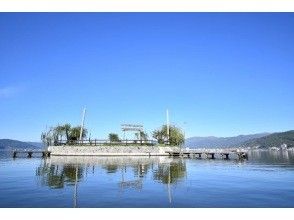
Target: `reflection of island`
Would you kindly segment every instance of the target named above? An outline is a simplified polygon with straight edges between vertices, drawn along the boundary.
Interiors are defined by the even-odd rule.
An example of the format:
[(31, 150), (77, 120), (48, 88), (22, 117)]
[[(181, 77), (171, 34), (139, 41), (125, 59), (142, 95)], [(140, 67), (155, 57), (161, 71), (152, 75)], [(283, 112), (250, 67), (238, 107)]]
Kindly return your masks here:
[(129, 180), (131, 179), (125, 179), (125, 177), (126, 169), (121, 169), (121, 180), (118, 185), (119, 185), (119, 187), (121, 191), (125, 189), (132, 188), (132, 189), (141, 190), (143, 187), (143, 181), (141, 177), (140, 176), (136, 176), (138, 177), (134, 179)]
[(171, 162), (172, 163), (162, 164), (158, 164), (158, 166), (154, 173), (153, 178), (153, 179), (158, 181), (164, 184), (167, 184), (167, 188), (168, 194), (169, 203), (172, 203), (172, 197), (171, 184), (175, 184), (186, 176), (186, 164), (184, 160), (180, 159), (176, 160)]
[(185, 177), (186, 173), (186, 164), (184, 160), (179, 159), (170, 163), (164, 164), (158, 164), (158, 166), (156, 170), (154, 172), (153, 179), (161, 182), (164, 184), (174, 184), (178, 182), (180, 180)]
[(76, 181), (80, 181), (83, 177), (83, 171), (84, 171), (83, 167), (78, 167), (74, 165), (64, 164), (66, 165), (59, 165), (49, 164), (44, 161), (37, 169), (36, 172), (36, 176), (40, 177), (39, 180), (42, 185), (45, 185), (50, 187), (51, 188), (63, 188), (65, 184), (70, 185), (74, 185)]
[(54, 165), (52, 164), (50, 165), (44, 160), (41, 166), (38, 167), (36, 171), (36, 175), (41, 178), (39, 179), (42, 185), (44, 185), (49, 186), (49, 187), (54, 189), (63, 188), (65, 184), (70, 185), (74, 185), (73, 206), (73, 207), (77, 207), (77, 191), (78, 181), (82, 180), (84, 171), (83, 167), (81, 167), (77, 165), (72, 165), (66, 164), (61, 166), (59, 165)]
[[(186, 176), (186, 165), (184, 160), (180, 159), (174, 159), (166, 157), (88, 157), (80, 157), (70, 156), (64, 157), (52, 156), (51, 158), (47, 158), (42, 161), (41, 165), (37, 168), (36, 173), (38, 180), (43, 186), (47, 186), (53, 189), (58, 189), (67, 186), (74, 186), (73, 191), (74, 207), (77, 207), (78, 183), (84, 180), (84, 178), (87, 174), (89, 167), (92, 167), (92, 172), (95, 173), (95, 171), (101, 169), (105, 170), (107, 174), (111, 175), (117, 173), (121, 173), (120, 178), (118, 178), (118, 190), (121, 192), (126, 189), (142, 190), (144, 181), (147, 176), (163, 184), (167, 185), (169, 201), (171, 202), (171, 185), (176, 183)], [(133, 177), (130, 177), (130, 172)]]

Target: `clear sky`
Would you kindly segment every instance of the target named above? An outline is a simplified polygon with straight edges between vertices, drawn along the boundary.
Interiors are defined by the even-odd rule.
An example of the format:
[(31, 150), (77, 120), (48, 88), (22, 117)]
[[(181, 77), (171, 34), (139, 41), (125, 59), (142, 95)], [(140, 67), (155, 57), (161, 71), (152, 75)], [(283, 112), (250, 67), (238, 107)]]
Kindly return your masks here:
[(120, 123), (142, 123), (148, 132), (165, 123), (165, 110), (169, 109), (171, 122), (184, 128), (187, 136), (229, 136), (262, 132), (269, 132), (291, 130), (294, 126), (294, 14), (268, 13), (135, 13), (59, 13), (32, 14), (16, 13), (9, 14), (0, 13), (0, 138), (9, 138), (29, 141), (39, 141), (41, 132), (48, 126), (68, 122), (74, 125), (80, 125), (82, 108), (86, 105), (87, 111), (85, 124), (93, 137), (106, 138), (109, 132), (120, 132)]

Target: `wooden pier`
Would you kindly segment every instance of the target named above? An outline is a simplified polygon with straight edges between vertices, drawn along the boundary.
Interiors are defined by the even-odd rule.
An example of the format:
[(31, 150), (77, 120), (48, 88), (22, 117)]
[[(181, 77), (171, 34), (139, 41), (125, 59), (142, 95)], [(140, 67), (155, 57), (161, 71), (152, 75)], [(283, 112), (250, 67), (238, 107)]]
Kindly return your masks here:
[(167, 153), (170, 155), (168, 156), (177, 157), (182, 157), (195, 158), (202, 159), (200, 158), (213, 159), (219, 158), (221, 159), (228, 160), (234, 155), (238, 156), (237, 157), (237, 159), (248, 159), (248, 154), (245, 152), (223, 152), (203, 152), (187, 151), (177, 152), (169, 151), (165, 153)]
[(18, 157), (16, 156), (21, 154), (23, 155), (27, 155), (28, 158), (30, 158), (34, 155), (32, 154), (40, 154), (43, 158), (48, 157), (50, 157), (51, 153), (50, 151), (40, 151), (24, 150), (16, 150), (14, 151), (13, 152), (13, 158), (14, 158)]
[(228, 160), (229, 158), (229, 153), (220, 153), (221, 158)]

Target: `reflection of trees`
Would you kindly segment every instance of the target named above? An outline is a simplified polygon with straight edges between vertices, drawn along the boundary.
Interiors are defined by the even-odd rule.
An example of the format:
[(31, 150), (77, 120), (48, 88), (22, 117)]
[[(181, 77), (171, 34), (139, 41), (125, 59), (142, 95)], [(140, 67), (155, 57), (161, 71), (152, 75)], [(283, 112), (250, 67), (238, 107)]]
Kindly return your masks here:
[(44, 163), (36, 169), (36, 176), (38, 176), (41, 183), (43, 185), (49, 186), (51, 188), (62, 188), (64, 187), (64, 183), (68, 183), (66, 184), (71, 185), (75, 184), (76, 179), (76, 177), (78, 181), (82, 179), (83, 177), (83, 168), (78, 166), (76, 175), (76, 166), (74, 165), (65, 165), (61, 166), (55, 165), (49, 165)]
[(50, 166), (46, 164), (39, 166), (38, 168), (37, 166), (36, 175), (37, 176), (38, 176), (42, 186), (43, 185), (49, 186), (52, 188), (63, 188), (64, 186), (64, 177), (59, 171), (59, 167), (55, 165), (52, 165)]
[(116, 173), (118, 170), (119, 166), (117, 165), (112, 164), (104, 166), (101, 167), (107, 171), (107, 173)]
[(186, 166), (185, 162), (180, 160), (181, 161), (173, 162), (169, 163), (171, 164), (158, 164), (158, 169), (156, 170), (155, 171), (153, 176), (154, 180), (157, 180), (165, 184), (174, 183), (176, 183), (184, 177), (185, 177), (186, 173)]
[[(83, 168), (76, 165), (65, 165), (63, 168), (63, 174), (65, 178), (65, 182), (66, 182), (72, 185), (73, 184), (75, 184), (76, 180), (78, 181), (82, 179), (83, 177), (83, 173), (84, 169)], [(77, 174), (76, 172), (77, 170)]]
[[(150, 167), (150, 165), (148, 164), (143, 164), (140, 163), (136, 164), (130, 165), (132, 168), (135, 177), (144, 177), (147, 173)], [(126, 169), (126, 165), (121, 165), (110, 164), (102, 166), (102, 169), (106, 170), (108, 174), (109, 173), (114, 173), (118, 172), (119, 168), (123, 168)]]
[(136, 177), (140, 177), (141, 178), (145, 176), (147, 174), (150, 167), (150, 164), (138, 164), (134, 166), (133, 167), (134, 176)]

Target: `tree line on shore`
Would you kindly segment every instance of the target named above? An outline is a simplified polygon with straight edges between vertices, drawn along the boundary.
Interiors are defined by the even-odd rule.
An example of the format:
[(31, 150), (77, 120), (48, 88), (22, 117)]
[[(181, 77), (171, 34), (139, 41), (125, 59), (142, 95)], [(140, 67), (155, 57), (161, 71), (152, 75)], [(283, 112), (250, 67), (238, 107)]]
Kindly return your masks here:
[[(42, 132), (41, 137), (41, 139), (45, 146), (54, 145), (58, 144), (58, 141), (62, 140), (65, 138), (66, 141), (70, 142), (79, 140), (81, 131), (81, 126), (73, 126), (67, 123), (63, 125), (58, 125), (54, 127), (51, 127), (48, 131)], [(87, 132), (88, 133), (86, 128), (83, 128), (82, 137), (83, 138), (85, 138), (87, 136)]]
[[(65, 140), (66, 143), (71, 143), (79, 140), (80, 138), (81, 126), (73, 126), (67, 123), (62, 125), (58, 125), (54, 127), (52, 127), (47, 131), (41, 133), (41, 139), (45, 146), (53, 145), (57, 145), (60, 140)], [(160, 128), (156, 129), (152, 132), (152, 136), (160, 145), (167, 143), (172, 146), (179, 146), (184, 144), (185, 138), (183, 131), (178, 127), (174, 125), (166, 126), (168, 125), (162, 125)], [(145, 131), (140, 131), (135, 133), (135, 138), (142, 143), (148, 140), (149, 136)], [(118, 134), (114, 133), (109, 133), (108, 137), (108, 141), (118, 143), (122, 141)], [(88, 131), (85, 127), (82, 130), (82, 140), (87, 138)]]

